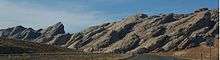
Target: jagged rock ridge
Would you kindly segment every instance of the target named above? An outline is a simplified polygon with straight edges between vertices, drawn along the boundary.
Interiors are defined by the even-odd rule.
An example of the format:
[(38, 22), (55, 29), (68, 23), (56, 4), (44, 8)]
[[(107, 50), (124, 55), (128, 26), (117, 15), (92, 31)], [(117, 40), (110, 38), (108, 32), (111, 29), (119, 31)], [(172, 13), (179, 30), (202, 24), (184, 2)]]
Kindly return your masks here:
[(207, 8), (197, 9), (194, 13), (184, 14), (175, 14), (173, 13), (169, 14), (149, 16), (145, 14), (140, 14), (132, 16), (130, 16), (120, 21), (111, 23), (106, 23), (102, 25), (94, 26), (89, 28), (84, 31), (74, 34), (73, 35), (71, 39), (69, 40), (65, 46), (69, 48), (76, 49), (81, 49), (87, 52), (104, 53), (140, 53), (157, 52), (162, 51), (179, 50), (186, 49), (198, 46), (202, 43), (206, 43), (208, 46), (212, 46), (214, 41), (214, 40), (218, 40), (219, 33), (218, 30), (219, 30), (218, 26), (219, 22), (218, 18), (218, 13), (219, 13), (217, 9), (209, 10)]
[(172, 13), (168, 14), (158, 15), (149, 16), (145, 14), (140, 14), (132, 16), (128, 16), (128, 17), (123, 19), (120, 21), (109, 23), (105, 23), (101, 25), (93, 26), (81, 32), (71, 34), (65, 33), (63, 24), (60, 22), (56, 24), (45, 29), (35, 30), (34, 30), (30, 28), (25, 28), (21, 26), (5, 29), (0, 30), (0, 36), (3, 37), (13, 38), (21, 40), (25, 40), (29, 41), (49, 44), (74, 49), (84, 50), (85, 52), (104, 53), (140, 53), (157, 52), (161, 51), (180, 50), (184, 49), (191, 48), (198, 46), (202, 43), (206, 43), (208, 47), (209, 46), (212, 46), (214, 40), (218, 40), (219, 36), (219, 18), (218, 13), (219, 13), (217, 9), (214, 9), (210, 10), (206, 8), (202, 8), (197, 10), (192, 13), (186, 14), (176, 14)]
[(53, 25), (48, 27), (49, 28), (43, 29), (35, 30), (31, 28), (27, 28), (20, 26), (18, 26), (6, 29), (1, 29), (0, 32), (0, 37), (4, 37), (11, 38), (19, 40), (21, 40), (33, 42), (44, 43), (54, 45), (63, 45), (65, 44), (65, 40), (67, 41), (69, 37), (72, 34), (65, 34), (64, 27), (64, 25), (60, 22), (58, 23), (57, 23)]

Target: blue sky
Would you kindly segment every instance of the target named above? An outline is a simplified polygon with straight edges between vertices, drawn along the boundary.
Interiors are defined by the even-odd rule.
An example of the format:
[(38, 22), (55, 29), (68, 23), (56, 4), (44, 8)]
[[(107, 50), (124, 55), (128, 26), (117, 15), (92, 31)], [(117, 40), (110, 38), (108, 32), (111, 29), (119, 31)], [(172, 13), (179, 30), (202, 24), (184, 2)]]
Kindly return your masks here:
[(126, 16), (133, 15), (138, 12), (140, 11), (150, 15), (154, 15), (162, 13), (187, 13), (191, 12), (196, 9), (204, 7), (213, 8), (218, 8), (218, 0), (0, 0), (0, 28), (6, 28), (14, 26), (21, 25), (27, 27), (31, 27), (35, 29), (44, 28), (45, 28), (49, 25), (50, 25), (54, 24), (58, 22), (62, 22), (65, 26), (65, 30), (70, 33), (74, 32), (78, 32), (90, 26), (100, 24), (106, 22), (118, 21), (121, 18)]

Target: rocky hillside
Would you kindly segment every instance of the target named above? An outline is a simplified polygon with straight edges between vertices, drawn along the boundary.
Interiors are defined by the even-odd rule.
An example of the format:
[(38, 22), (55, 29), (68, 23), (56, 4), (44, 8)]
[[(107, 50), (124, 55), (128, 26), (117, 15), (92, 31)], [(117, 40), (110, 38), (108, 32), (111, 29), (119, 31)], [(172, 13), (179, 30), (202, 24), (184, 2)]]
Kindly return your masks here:
[(48, 28), (43, 29), (35, 30), (31, 28), (27, 28), (20, 26), (18, 26), (6, 29), (1, 29), (0, 32), (0, 37), (5, 37), (13, 39), (21, 40), (25, 41), (36, 42), (41, 43), (45, 43), (53, 45), (62, 45), (66, 43), (69, 39), (71, 36), (71, 34), (65, 34), (64, 27), (64, 25), (60, 22), (56, 24), (48, 27)]
[(103, 53), (144, 53), (164, 51), (177, 50), (179, 50), (191, 48), (199, 46), (201, 43), (205, 43), (207, 46), (211, 46), (215, 43), (212, 43), (219, 38), (219, 22), (218, 9), (214, 9), (210, 10), (206, 8), (202, 8), (197, 10), (192, 13), (182, 14), (176, 14), (174, 13), (157, 15), (149, 16), (145, 14), (138, 14), (133, 16), (129, 16), (125, 18), (120, 21), (109, 23), (105, 23), (101, 25), (93, 26), (80, 32), (71, 34), (67, 33), (65, 33), (63, 24), (60, 22), (56, 24), (44, 29), (34, 30), (30, 28), (25, 28), (21, 26), (11, 27), (13, 28), (4, 29), (0, 30), (0, 37), (5, 37), (10, 38), (27, 41), (47, 44), (76, 49), (82, 50), (86, 52)]

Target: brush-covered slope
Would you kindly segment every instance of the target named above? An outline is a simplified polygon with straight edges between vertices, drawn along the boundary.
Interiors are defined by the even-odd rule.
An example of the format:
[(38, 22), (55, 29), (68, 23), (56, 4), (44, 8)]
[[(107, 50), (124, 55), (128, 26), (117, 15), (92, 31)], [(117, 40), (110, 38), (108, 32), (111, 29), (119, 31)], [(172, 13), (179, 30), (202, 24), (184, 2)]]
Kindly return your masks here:
[(75, 51), (70, 49), (57, 47), (45, 44), (43, 44), (31, 42), (24, 41), (11, 39), (5, 38), (0, 38), (0, 54), (14, 54), (29, 53), (49, 53), (64, 52), (77, 52)]

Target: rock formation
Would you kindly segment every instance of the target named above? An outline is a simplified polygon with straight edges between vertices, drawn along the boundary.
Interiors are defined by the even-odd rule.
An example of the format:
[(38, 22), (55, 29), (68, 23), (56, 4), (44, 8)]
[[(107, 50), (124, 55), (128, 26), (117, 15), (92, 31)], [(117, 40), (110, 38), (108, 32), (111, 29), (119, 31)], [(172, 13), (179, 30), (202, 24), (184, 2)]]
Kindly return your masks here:
[(11, 38), (19, 40), (23, 40), (32, 42), (45, 43), (51, 44), (54, 45), (65, 45), (65, 44), (69, 39), (71, 35), (69, 34), (65, 34), (64, 27), (64, 25), (60, 22), (56, 24), (48, 27), (49, 28), (43, 29), (35, 30), (31, 28), (27, 28), (20, 26), (18, 26), (6, 29), (1, 29), (0, 32), (0, 37), (4, 37)]
[(56, 45), (60, 46), (65, 45), (68, 40), (70, 39), (71, 35), (72, 34), (59, 34), (55, 36), (54, 37), (52, 40), (47, 43), (51, 45)]
[(145, 14), (139, 14), (125, 18), (120, 21), (109, 23), (105, 23), (100, 25), (89, 27), (89, 28), (77, 33), (69, 34), (65, 33), (63, 24), (60, 22), (56, 24), (45, 29), (35, 30), (34, 30), (30, 28), (25, 28), (21, 26), (5, 29), (0, 30), (0, 36), (2, 37), (6, 37), (18, 39), (31, 41), (34, 42), (42, 43), (54, 45), (65, 47), (72, 49), (76, 49), (83, 50), (86, 52), (103, 53), (133, 53), (131, 54), (140, 53), (144, 53), (155, 52), (175, 50), (179, 50), (191, 48), (198, 46), (202, 43), (207, 43), (207, 46), (212, 46), (214, 40), (219, 38), (219, 18), (218, 13), (219, 13), (217, 9), (214, 9), (210, 10), (206, 8), (202, 8), (197, 10), (192, 13), (186, 14), (178, 14), (172, 13), (168, 14), (158, 15), (149, 16)]
[(168, 14), (149, 16), (145, 14), (140, 14), (132, 16), (127, 17), (120, 21), (111, 23), (106, 23), (102, 25), (94, 26), (93, 26), (89, 28), (84, 31), (74, 34), (65, 46), (69, 48), (75, 49), (79, 49), (83, 50), (87, 52), (104, 53), (138, 53), (157, 52), (162, 51), (179, 50), (191, 48), (195, 47), (200, 45), (200, 43), (207, 43), (208, 46), (213, 44), (213, 40), (216, 38), (220, 38), (218, 37), (219, 33), (218, 30), (219, 30), (218, 26), (219, 22), (218, 18), (218, 13), (219, 13), (217, 9), (209, 10), (207, 8), (197, 9), (194, 13), (184, 14), (176, 14), (172, 13)]
[(35, 42), (42, 43), (46, 43), (53, 39), (55, 35), (60, 34), (64, 34), (65, 33), (64, 29), (64, 25), (60, 22), (59, 22), (54, 25), (50, 26), (47, 28), (40, 31), (41, 34), (40, 37), (36, 38), (35, 41)]

